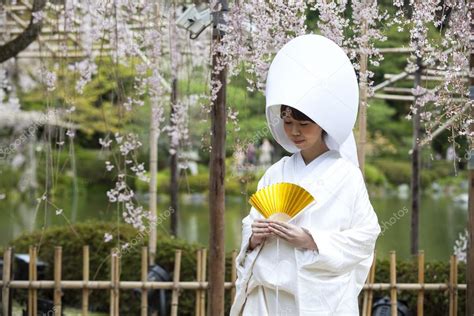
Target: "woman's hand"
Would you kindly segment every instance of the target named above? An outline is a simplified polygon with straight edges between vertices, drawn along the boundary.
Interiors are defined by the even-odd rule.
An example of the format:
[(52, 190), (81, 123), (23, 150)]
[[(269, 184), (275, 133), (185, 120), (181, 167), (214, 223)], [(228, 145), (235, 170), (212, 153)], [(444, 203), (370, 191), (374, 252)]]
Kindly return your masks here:
[(304, 248), (312, 250), (317, 250), (317, 246), (311, 235), (308, 231), (301, 227), (291, 224), (279, 221), (268, 220), (268, 227), (272, 234), (284, 239), (291, 244), (296, 248)]
[(262, 243), (266, 238), (267, 237), (271, 236), (272, 234), (269, 229), (269, 221), (264, 219), (258, 219), (253, 222), (251, 226), (252, 228), (252, 235), (251, 235), (248, 249), (251, 250), (253, 249)]

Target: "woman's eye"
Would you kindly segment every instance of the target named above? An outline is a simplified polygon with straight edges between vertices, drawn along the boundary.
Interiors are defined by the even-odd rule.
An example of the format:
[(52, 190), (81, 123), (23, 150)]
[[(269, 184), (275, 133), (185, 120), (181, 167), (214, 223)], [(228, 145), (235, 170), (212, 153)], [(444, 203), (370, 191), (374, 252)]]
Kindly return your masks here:
[(301, 126), (305, 126), (309, 124), (307, 123), (300, 123)]
[(290, 122), (284, 121), (284, 124), (288, 124), (287, 125), (292, 123)]

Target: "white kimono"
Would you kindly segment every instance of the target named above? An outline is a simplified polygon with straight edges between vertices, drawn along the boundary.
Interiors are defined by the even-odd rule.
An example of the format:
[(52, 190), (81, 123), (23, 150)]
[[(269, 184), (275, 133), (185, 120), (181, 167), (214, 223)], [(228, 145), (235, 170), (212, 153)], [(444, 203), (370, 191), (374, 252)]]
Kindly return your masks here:
[(259, 189), (274, 183), (287, 182), (298, 184), (306, 189), (315, 197), (316, 202), (304, 210), (292, 223), (305, 228), (310, 231), (319, 251), (295, 248), (280, 239), (278, 263), (274, 239), (266, 240), (263, 249), (261, 245), (251, 251), (247, 251), (253, 220), (264, 217), (252, 207), (249, 215), (243, 219), (242, 242), (240, 252), (236, 260), (237, 268), (236, 295), (229, 315), (235, 316), (243, 314), (256, 316), (275, 315), (275, 308), (269, 305), (275, 304), (275, 289), (274, 284), (278, 282), (279, 304), (279, 315), (358, 315), (358, 296), (366, 280), (373, 258), (373, 253), (377, 237), (380, 232), (377, 217), (370, 203), (362, 173), (354, 164), (344, 158), (335, 149), (324, 153), (306, 165), (299, 151), (290, 157), (284, 157), (268, 169), (258, 184)]

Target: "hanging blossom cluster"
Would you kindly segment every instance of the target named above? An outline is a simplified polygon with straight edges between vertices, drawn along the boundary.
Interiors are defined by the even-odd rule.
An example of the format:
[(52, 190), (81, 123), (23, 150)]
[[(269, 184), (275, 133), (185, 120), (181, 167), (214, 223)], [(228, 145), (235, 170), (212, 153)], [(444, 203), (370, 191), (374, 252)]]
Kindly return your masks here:
[[(319, 12), (319, 18), (317, 25), (323, 35), (332, 40), (344, 49), (352, 61), (354, 68), (359, 72), (359, 80), (368, 83), (368, 96), (373, 95), (373, 79), (374, 73), (368, 69), (362, 72), (360, 66), (360, 56), (363, 55), (367, 56), (369, 64), (376, 67), (383, 60), (383, 56), (375, 45), (376, 42), (381, 42), (387, 39), (383, 33), (382, 22), (388, 20), (389, 16), (387, 12), (380, 12), (376, 2), (357, 0), (350, 2), (350, 7), (348, 1), (334, 1), (314, 0), (309, 8), (310, 10)], [(351, 14), (348, 13), (350, 8)]]
[[(468, 100), (469, 96), (469, 85), (467, 79), (469, 75), (469, 60), (471, 47), (470, 42), (470, 33), (471, 15), (468, 7), (469, 3), (465, 1), (456, 0), (458, 1), (447, 1), (446, 4), (451, 10), (451, 14), (446, 31), (441, 42), (441, 52), (438, 58), (440, 62), (438, 69), (444, 72), (444, 79), (439, 88), (437, 94), (438, 98), (434, 104), (436, 108), (440, 108), (444, 116), (449, 119), (455, 115), (458, 115), (454, 121), (452, 127), (455, 135), (462, 136), (467, 136), (470, 141), (474, 135), (470, 134), (469, 127), (472, 122), (470, 111), (473, 105), (472, 101)], [(438, 115), (435, 121), (439, 119)]]
[(185, 102), (178, 102), (173, 105), (174, 110), (171, 114), (170, 119), (170, 123), (163, 128), (163, 131), (167, 132), (170, 137), (170, 148), (169, 150), (170, 154), (175, 154), (178, 147), (189, 140), (189, 127), (188, 108)]
[[(419, 110), (421, 120), (429, 137), (434, 130), (448, 120), (452, 120), (450, 128), (453, 135), (448, 139), (454, 143), (457, 136), (468, 136), (469, 140), (473, 137), (469, 133), (469, 125), (473, 119), (468, 116), (473, 103), (468, 100), (469, 90), (467, 79), (469, 67), (470, 41), (470, 15), (467, 1), (455, 0), (442, 2), (433, 0), (431, 1), (410, 1), (413, 9), (412, 26), (410, 30), (410, 46), (413, 51), (408, 60), (408, 71), (413, 72), (417, 70), (417, 66), (414, 61), (418, 58), (423, 64), (423, 75), (443, 77), (439, 84), (431, 85), (430, 89), (419, 86), (411, 90), (417, 101), (411, 106), (411, 113), (415, 113)], [(430, 27), (438, 29), (442, 36), (438, 39), (429, 37)], [(411, 114), (406, 117), (411, 119)]]
[(282, 46), (295, 37), (306, 33), (306, 12), (307, 6), (306, 1), (299, 0), (290, 2), (276, 1), (249, 0), (235, 4), (225, 16), (225, 24), (223, 28), (225, 34), (220, 44), (213, 46), (212, 54), (219, 56), (219, 65), (227, 67), (230, 77), (237, 75), (243, 69), (246, 73), (249, 91), (259, 90), (264, 92), (266, 76), (273, 56)]
[(122, 212), (122, 216), (125, 222), (130, 224), (134, 227), (141, 231), (145, 230), (147, 223), (152, 223), (156, 221), (156, 216), (144, 210), (142, 206), (136, 201), (134, 192), (127, 183), (126, 179), (131, 177), (131, 174), (144, 181), (150, 181), (145, 174), (144, 164), (136, 162), (136, 153), (142, 145), (142, 144), (133, 133), (124, 135), (116, 133), (113, 139), (107, 140), (99, 140), (104, 149), (112, 149), (117, 146), (121, 159), (116, 159), (125, 163), (123, 165), (119, 164), (115, 165), (109, 161), (105, 161), (105, 168), (109, 173), (116, 169), (117, 179), (114, 187), (106, 192), (110, 203), (117, 203)]
[(20, 110), (20, 104), (15, 92), (8, 77), (7, 72), (7, 63), (3, 63), (0, 67), (0, 112), (7, 111), (12, 111), (12, 112)]
[[(211, 93), (209, 98), (210, 104), (215, 101), (223, 83), (216, 79), (216, 75), (226, 67), (229, 79), (244, 71), (247, 82), (247, 90), (251, 92), (256, 90), (264, 91), (267, 73), (273, 56), (285, 44), (293, 38), (306, 33), (306, 1), (298, 0), (289, 2), (277, 1), (249, 0), (235, 3), (224, 16), (224, 23), (218, 27), (225, 33), (219, 43), (213, 41), (211, 47), (211, 57), (216, 60), (216, 65), (212, 69), (210, 84)], [(227, 119), (235, 125), (234, 131), (238, 131), (238, 112), (228, 106)], [(210, 6), (216, 12), (221, 9), (215, 0)], [(208, 106), (207, 113), (212, 109)]]
[[(168, 8), (158, 8), (156, 2), (123, 0), (110, 1), (66, 0), (62, 11), (57, 13), (58, 31), (76, 35), (79, 41), (73, 52), (81, 51), (84, 57), (68, 65), (69, 70), (78, 74), (74, 85), (76, 93), (82, 94), (87, 85), (98, 72), (99, 58), (105, 55), (110, 56), (115, 64), (131, 67), (135, 67), (134, 88), (130, 95), (120, 95), (118, 106), (127, 111), (143, 106), (147, 97), (151, 105), (151, 119), (158, 132), (164, 129), (170, 133), (173, 143), (188, 138), (186, 107), (178, 104), (176, 114), (170, 119), (170, 126), (177, 125), (167, 129), (163, 127), (164, 123), (164, 106), (168, 104), (170, 81), (164, 78), (164, 74), (170, 73), (163, 61), (166, 55), (172, 55), (171, 71), (176, 75), (181, 63), (187, 62), (180, 57), (184, 48), (191, 50), (185, 30), (176, 30), (173, 16), (168, 17)], [(124, 220), (142, 230), (145, 221), (153, 219), (135, 201), (133, 191), (129, 189), (127, 182), (133, 176), (148, 182), (144, 164), (135, 160), (135, 153), (142, 145), (137, 134), (117, 134), (98, 140), (103, 149), (114, 153), (114, 159), (105, 163), (105, 170), (118, 179), (114, 187), (106, 193), (110, 203), (117, 203), (123, 211)], [(43, 67), (40, 77), (50, 92), (56, 88), (56, 69)], [(63, 56), (68, 56), (69, 50), (66, 36), (64, 42), (60, 44)], [(201, 49), (203, 60), (209, 56)], [(70, 131), (68, 135), (73, 138), (74, 131)], [(203, 63), (193, 59), (193, 62)]]
[(459, 261), (463, 262), (467, 262), (467, 250), (468, 240), (469, 234), (467, 228), (465, 231), (460, 233), (457, 240), (455, 242), (454, 249), (454, 253), (457, 257)]

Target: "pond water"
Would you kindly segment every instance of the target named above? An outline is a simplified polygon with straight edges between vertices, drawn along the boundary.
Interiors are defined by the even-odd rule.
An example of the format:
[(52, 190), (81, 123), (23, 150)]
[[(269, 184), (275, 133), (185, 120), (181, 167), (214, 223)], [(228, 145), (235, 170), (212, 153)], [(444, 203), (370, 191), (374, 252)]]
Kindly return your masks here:
[[(114, 204), (109, 204), (105, 193), (108, 188), (89, 188), (85, 196), (81, 196), (77, 201), (75, 209), (71, 198), (65, 197), (63, 201), (56, 202), (57, 206), (63, 209), (64, 216), (56, 216), (54, 208), (49, 208), (47, 217), (43, 206), (39, 208), (35, 222), (35, 206), (23, 201), (12, 202), (7, 199), (0, 201), (0, 245), (4, 245), (21, 234), (42, 227), (44, 222), (46, 226), (59, 225), (67, 225), (67, 221), (73, 222), (81, 222), (93, 219), (107, 221), (116, 219), (117, 215)], [(453, 202), (451, 198), (445, 197), (435, 198), (423, 195), (421, 204), (420, 225), (420, 249), (425, 249), (426, 260), (439, 260), (448, 261), (458, 234), (465, 229), (467, 220), (467, 205), (459, 205)], [(410, 214), (410, 200), (396, 197), (373, 197), (371, 201), (377, 213), (383, 233), (378, 239), (376, 248), (378, 258), (387, 258), (390, 250), (396, 250), (398, 258), (409, 258)], [(204, 245), (208, 245), (209, 222), (207, 198), (198, 195), (194, 196), (181, 196), (180, 205), (178, 236), (192, 242), (198, 242)], [(239, 248), (241, 236), (241, 220), (249, 211), (250, 207), (244, 197), (233, 197), (229, 196), (226, 200), (225, 221), (225, 241), (226, 251)], [(158, 234), (166, 234), (169, 226), (169, 220), (165, 219), (159, 227)], [(160, 199), (158, 207), (159, 212), (163, 212), (168, 209), (168, 201)], [(146, 208), (146, 197), (142, 197)]]

